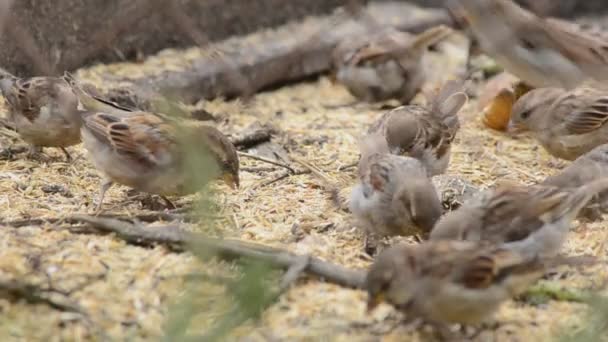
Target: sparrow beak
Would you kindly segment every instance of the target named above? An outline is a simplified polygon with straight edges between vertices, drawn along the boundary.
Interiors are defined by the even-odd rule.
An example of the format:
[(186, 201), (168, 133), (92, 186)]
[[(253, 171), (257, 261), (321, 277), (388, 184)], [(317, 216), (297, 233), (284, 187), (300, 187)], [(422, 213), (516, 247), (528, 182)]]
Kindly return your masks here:
[(328, 77), (331, 83), (334, 85), (338, 83), (336, 71), (332, 71), (329, 75), (329, 77)]
[(381, 293), (374, 296), (369, 296), (367, 303), (367, 313), (371, 313), (378, 305), (384, 301), (384, 294)]
[(523, 132), (526, 130), (524, 126), (520, 124), (516, 124), (512, 122), (514, 121), (509, 121), (507, 128), (507, 130), (506, 130), (509, 135), (515, 135)]
[(233, 174), (229, 173), (225, 173), (222, 178), (225, 183), (233, 189), (238, 189), (240, 185), (239, 178)]

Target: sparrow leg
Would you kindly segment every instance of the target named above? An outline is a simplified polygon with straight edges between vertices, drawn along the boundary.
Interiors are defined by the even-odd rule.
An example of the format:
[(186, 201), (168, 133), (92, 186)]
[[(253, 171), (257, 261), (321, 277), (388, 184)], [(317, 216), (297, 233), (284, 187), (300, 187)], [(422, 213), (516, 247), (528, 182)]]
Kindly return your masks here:
[(38, 160), (42, 159), (43, 148), (39, 146), (35, 146), (31, 145), (29, 148), (27, 156), (31, 159)]
[(177, 208), (176, 207), (172, 201), (171, 201), (166, 197), (162, 195), (159, 196), (162, 198), (169, 210), (173, 210)]
[(101, 211), (103, 200), (105, 196), (106, 191), (113, 185), (113, 182), (109, 180), (104, 180), (101, 185), (100, 188), (99, 199), (95, 211), (96, 214), (99, 214)]
[(61, 148), (61, 149), (64, 154), (66, 158), (67, 163), (68, 162), (71, 162), (73, 160), (71, 156), (67, 150), (66, 148), (62, 147)]

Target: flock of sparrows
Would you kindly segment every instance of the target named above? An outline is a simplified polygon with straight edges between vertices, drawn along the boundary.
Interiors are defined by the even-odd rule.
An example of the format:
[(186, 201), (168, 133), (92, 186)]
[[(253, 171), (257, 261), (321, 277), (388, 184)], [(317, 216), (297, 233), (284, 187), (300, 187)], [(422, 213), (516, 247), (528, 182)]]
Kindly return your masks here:
[[(453, 2), (450, 9), (465, 19), (469, 30), (484, 52), (492, 57), (506, 70), (519, 78), (528, 92), (517, 100), (510, 114), (509, 130), (512, 134), (526, 130), (554, 157), (575, 161), (570, 166), (539, 184), (527, 186), (504, 182), (471, 198), (459, 208), (445, 214), (430, 177), (445, 172), (449, 162), (451, 144), (459, 128), (458, 113), (468, 100), (460, 81), (448, 81), (426, 106), (406, 105), (387, 112), (374, 122), (361, 140), (358, 184), (351, 191), (350, 210), (369, 236), (383, 237), (416, 235), (424, 240), (417, 244), (398, 244), (382, 251), (376, 258), (367, 275), (368, 308), (373, 308), (383, 300), (409, 316), (419, 317), (440, 327), (450, 323), (475, 324), (488, 320), (503, 302), (521, 293), (538, 279), (551, 267), (587, 263), (580, 258), (559, 256), (559, 252), (576, 218), (598, 220), (607, 209), (608, 189), (608, 83), (602, 84), (608, 77), (608, 42), (576, 28), (575, 24), (559, 20), (540, 18), (509, 0), (463, 0)], [(340, 51), (337, 79), (343, 82), (353, 95), (365, 100), (393, 98), (407, 101), (424, 80), (424, 69), (412, 70), (406, 66), (418, 65), (427, 47), (446, 37), (444, 27), (427, 30), (417, 37), (397, 41), (396, 34), (387, 29), (348, 53)], [(400, 90), (397, 95), (387, 89), (396, 89), (398, 83)], [(377, 84), (391, 84), (382, 88)]]
[(161, 195), (168, 203), (173, 204), (164, 196), (191, 194), (201, 189), (207, 179), (194, 172), (193, 158), (194, 154), (207, 156), (198, 167), (209, 169), (214, 176), (221, 177), (231, 186), (239, 187), (239, 161), (235, 147), (226, 136), (213, 127), (183, 120), (179, 121), (161, 113), (152, 113), (124, 107), (95, 95), (88, 91), (68, 73), (61, 77), (35, 77), (24, 79), (18, 78), (6, 72), (0, 72), (0, 88), (9, 107), (9, 117), (23, 140), (32, 146), (31, 152), (35, 152), (43, 147), (58, 147), (63, 150), (67, 158), (71, 158), (65, 148), (83, 142), (95, 166), (104, 175), (96, 211), (101, 210), (105, 193), (113, 183), (123, 184), (140, 191)]
[[(367, 275), (368, 306), (370, 310), (383, 299), (404, 312), (437, 324), (476, 324), (488, 319), (504, 301), (520, 293), (554, 266), (582, 263), (585, 259), (558, 255), (575, 218), (599, 219), (608, 207), (608, 92), (601, 83), (608, 74), (608, 43), (575, 28), (574, 24), (538, 17), (508, 0), (460, 0), (457, 7), (483, 50), (507, 70), (535, 89), (522, 96), (514, 106), (509, 126), (512, 131), (528, 130), (548, 152), (556, 157), (574, 161), (570, 166), (540, 184), (528, 186), (506, 183), (482, 192), (454, 211), (445, 213), (430, 177), (444, 173), (449, 166), (451, 146), (460, 127), (458, 114), (468, 101), (461, 81), (448, 81), (428, 101), (428, 105), (406, 105), (386, 112), (375, 121), (361, 140), (361, 155), (358, 167), (359, 183), (351, 190), (350, 211), (369, 236), (382, 237), (416, 235), (425, 240), (418, 244), (400, 244), (387, 248), (377, 256)], [(206, 152), (217, 176), (234, 186), (239, 186), (239, 163), (236, 150), (227, 137), (215, 128), (172, 118), (160, 113), (151, 113), (123, 107), (92, 94), (70, 75), (21, 79), (3, 72), (0, 76), (0, 86), (10, 110), (10, 117), (22, 139), (35, 147), (60, 147), (69, 156), (65, 148), (83, 142), (95, 166), (105, 177), (99, 196), (98, 210), (102, 204), (105, 192), (114, 182), (161, 196), (194, 193), (204, 185), (187, 166), (188, 148)], [(427, 48), (447, 37), (452, 29), (439, 25), (415, 36), (387, 28), (338, 45), (333, 54), (335, 77), (356, 97), (365, 101), (381, 101), (393, 98), (408, 104), (426, 80), (422, 59)]]

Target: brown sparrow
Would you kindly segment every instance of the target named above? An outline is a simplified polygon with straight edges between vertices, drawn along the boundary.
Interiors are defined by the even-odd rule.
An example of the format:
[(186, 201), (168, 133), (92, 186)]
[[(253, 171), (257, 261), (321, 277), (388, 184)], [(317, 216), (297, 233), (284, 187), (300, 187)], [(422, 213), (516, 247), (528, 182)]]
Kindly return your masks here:
[(551, 186), (520, 186), (512, 184), (500, 185), (496, 188), (484, 191), (456, 210), (448, 213), (439, 220), (430, 235), (430, 240), (453, 240), (486, 241), (493, 243), (503, 243), (523, 254), (534, 255), (552, 256), (558, 253), (571, 227), (572, 221), (595, 194), (608, 189), (608, 178), (585, 184), (579, 188), (567, 189)]
[(384, 136), (388, 144), (390, 152), (394, 154), (412, 157), (420, 160), (427, 170), (429, 176), (440, 174), (445, 172), (449, 164), (451, 144), (460, 126), (457, 114), (468, 98), (462, 89), (461, 82), (455, 81), (448, 81), (431, 101), (430, 105), (426, 106), (416, 105), (409, 105), (396, 108), (382, 115), (368, 130), (368, 134), (380, 134)]
[(380, 136), (366, 136), (362, 144), (362, 154), (359, 164), (359, 176), (360, 182), (353, 188), (350, 199), (350, 210), (359, 222), (371, 235), (386, 236), (428, 234), (437, 220), (442, 215), (442, 206), (438, 194), (431, 181), (427, 178), (425, 169), (417, 159), (389, 154), (385, 140)]
[(368, 293), (368, 310), (373, 308), (382, 301), (386, 301), (405, 314), (420, 317), (439, 326), (456, 323), (471, 325), (481, 323), (490, 319), (503, 302), (520, 294), (544, 274), (547, 269), (566, 264), (577, 265), (594, 262), (590, 258), (578, 257), (528, 257), (511, 250), (485, 243), (466, 241), (426, 241), (420, 244), (399, 244), (385, 250), (376, 258), (366, 277), (366, 289)]
[[(556, 186), (561, 188), (574, 189), (579, 188), (591, 182), (608, 177), (608, 143), (597, 147), (578, 158), (571, 164), (555, 175), (549, 177), (542, 182), (543, 185)], [(596, 198), (592, 199), (587, 206), (580, 211), (579, 218), (581, 217), (593, 221), (601, 219), (603, 213), (608, 212), (608, 192), (598, 192)]]
[(510, 132), (525, 129), (530, 130), (535, 138), (549, 153), (556, 157), (568, 160), (573, 160), (591, 150), (595, 147), (608, 142), (608, 89), (599, 85), (586, 83), (568, 92), (557, 88), (542, 88), (531, 91), (519, 99), (513, 107), (509, 127)]
[(60, 77), (36, 77), (20, 79), (0, 70), (0, 88), (5, 98), (9, 108), (9, 118), (14, 124), (21, 138), (32, 146), (30, 153), (40, 151), (42, 147), (60, 147), (68, 160), (71, 158), (65, 147), (71, 146), (80, 143), (80, 128), (81, 122), (77, 108), (78, 100), (68, 84)]
[(472, 31), (479, 42), (482, 50), (495, 59), (505, 69), (533, 87), (558, 87), (572, 89), (588, 78), (603, 80), (608, 79), (608, 40), (604, 40), (578, 29), (576, 25), (562, 21), (542, 18), (522, 8), (510, 0), (463, 0), (459, 2)]
[(70, 82), (80, 102), (78, 106), (84, 109), (82, 113), (83, 123), (81, 132), (84, 145), (97, 169), (105, 175), (106, 180), (102, 183), (97, 211), (100, 210), (105, 193), (114, 182), (128, 186), (140, 191), (161, 195), (169, 203), (165, 196), (170, 195), (184, 195), (194, 193), (203, 187), (211, 174), (221, 176), (227, 184), (235, 188), (239, 186), (239, 162), (236, 149), (229, 139), (215, 128), (191, 121), (178, 122), (166, 115), (129, 110), (90, 96), (71, 78)]
[(334, 50), (332, 56), (336, 79), (347, 87), (351, 94), (361, 100), (369, 102), (373, 102), (396, 99), (403, 103), (409, 103), (419, 90), (425, 81), (425, 71), (422, 62), (422, 58), (428, 47), (446, 38), (453, 31), (445, 26), (437, 26), (414, 36), (408, 33), (395, 30), (391, 28), (379, 29), (352, 39), (341, 42)]

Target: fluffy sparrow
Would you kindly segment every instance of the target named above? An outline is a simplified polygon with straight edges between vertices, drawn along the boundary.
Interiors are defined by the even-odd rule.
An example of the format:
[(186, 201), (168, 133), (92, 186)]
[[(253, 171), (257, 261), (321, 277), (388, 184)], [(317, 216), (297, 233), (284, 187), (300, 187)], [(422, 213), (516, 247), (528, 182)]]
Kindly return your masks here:
[(477, 324), (490, 319), (503, 302), (518, 295), (542, 276), (547, 269), (564, 264), (577, 265), (594, 262), (588, 258), (540, 257), (527, 257), (516, 252), (489, 244), (467, 241), (449, 241), (428, 241), (414, 245), (399, 244), (387, 249), (376, 258), (367, 275), (366, 284), (368, 295), (368, 309), (372, 309), (384, 300), (406, 314), (425, 319), (429, 323), (434, 323), (440, 326), (453, 323), (468, 324)]
[(202, 188), (210, 176), (221, 176), (228, 185), (239, 187), (239, 161), (235, 147), (226, 136), (213, 127), (202, 125), (196, 122), (178, 122), (165, 115), (138, 111), (129, 111), (123, 108), (113, 107), (111, 102), (103, 103), (90, 96), (72, 80), (72, 84), (82, 106), (87, 108), (82, 114), (83, 122), (81, 132), (84, 145), (97, 169), (105, 175), (106, 180), (102, 183), (97, 210), (101, 208), (105, 193), (114, 182), (128, 186), (140, 191), (161, 195), (170, 203), (164, 196), (171, 195), (184, 195), (196, 192)]
[(467, 96), (462, 90), (462, 84), (457, 81), (448, 81), (441, 89), (428, 106), (410, 105), (399, 107), (384, 114), (370, 127), (367, 134), (382, 134), (386, 140), (391, 153), (398, 155), (409, 156), (420, 160), (427, 170), (429, 176), (444, 173), (448, 166), (450, 157), (451, 144), (460, 126), (457, 114), (467, 100)]
[(373, 102), (396, 99), (403, 103), (409, 103), (419, 90), (425, 81), (425, 71), (422, 62), (422, 58), (428, 47), (446, 38), (453, 31), (445, 26), (437, 26), (414, 36), (408, 33), (388, 28), (373, 31), (351, 40), (345, 40), (336, 47), (332, 56), (336, 79), (347, 87), (351, 94), (361, 100)]
[(500, 185), (496, 188), (484, 191), (456, 210), (448, 213), (439, 220), (430, 235), (431, 240), (453, 240), (486, 241), (494, 243), (500, 243), (515, 249), (521, 254), (550, 256), (557, 255), (571, 226), (572, 221), (595, 194), (608, 189), (608, 178), (585, 184), (579, 188), (567, 189), (551, 186), (534, 186)]
[(603, 40), (578, 28), (577, 25), (558, 20), (541, 18), (522, 8), (510, 0), (461, 0), (460, 4), (472, 31), (478, 40), (483, 51), (498, 61), (505, 69), (530, 85), (536, 87), (558, 87), (572, 89), (588, 78), (603, 80), (608, 79), (608, 40)]
[(515, 104), (513, 108), (509, 125), (509, 131), (516, 131), (524, 129), (530, 130), (535, 138), (549, 153), (556, 157), (569, 160), (573, 160), (591, 150), (598, 145), (608, 143), (608, 89), (599, 85), (586, 83), (570, 91), (553, 88), (542, 88), (531, 91), (519, 99)]
[(0, 88), (5, 98), (9, 108), (9, 118), (14, 124), (21, 138), (32, 146), (30, 153), (40, 151), (42, 147), (60, 147), (68, 160), (71, 158), (65, 147), (71, 146), (80, 143), (80, 128), (81, 122), (77, 108), (78, 100), (71, 88), (62, 78), (54, 77), (46, 77), (18, 78), (0, 70)]
[(438, 194), (430, 180), (427, 178), (425, 169), (419, 161), (413, 158), (394, 155), (388, 153), (388, 148), (383, 137), (373, 135), (365, 138), (362, 143), (362, 154), (359, 164), (359, 182), (352, 191), (350, 199), (350, 209), (356, 218), (369, 234), (379, 236), (386, 236), (428, 234), (437, 220), (442, 215), (442, 206)]
[[(542, 182), (543, 185), (556, 186), (562, 188), (569, 188), (574, 189), (579, 188), (593, 181), (608, 177), (608, 143), (597, 147), (578, 158), (571, 164), (557, 174), (549, 177)], [(580, 211), (578, 216), (593, 221), (601, 219), (603, 213), (608, 212), (608, 192), (598, 192), (596, 198), (592, 199), (587, 206)]]

